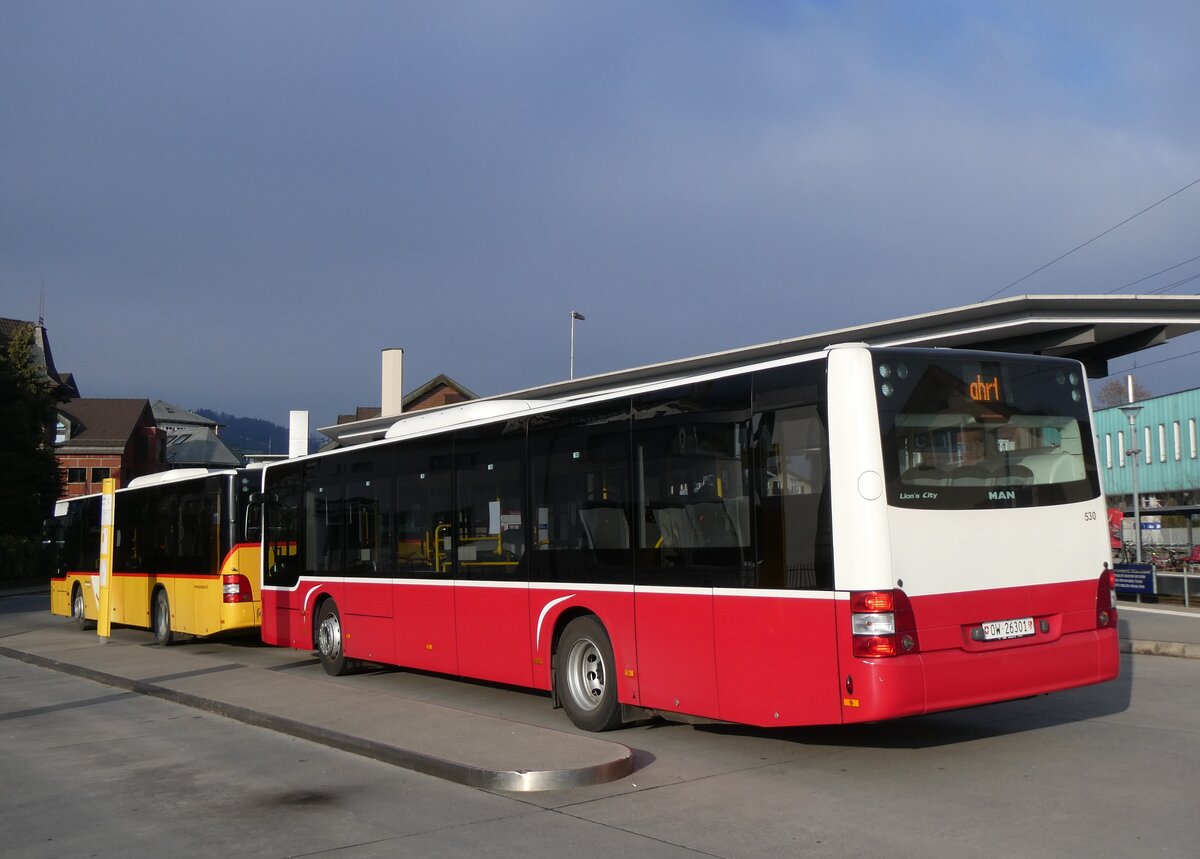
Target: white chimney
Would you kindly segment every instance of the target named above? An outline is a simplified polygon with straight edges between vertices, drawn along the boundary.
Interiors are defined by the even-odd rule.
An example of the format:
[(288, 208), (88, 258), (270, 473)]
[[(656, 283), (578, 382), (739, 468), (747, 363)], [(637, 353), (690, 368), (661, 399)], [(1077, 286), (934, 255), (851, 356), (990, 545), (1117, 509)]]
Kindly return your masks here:
[(288, 455), (290, 459), (308, 454), (309, 418), (309, 412), (305, 410), (291, 410), (289, 421), (289, 448)]
[(381, 407), (381, 416), (387, 417), (400, 415), (402, 411), (403, 389), (402, 373), (403, 361), (403, 348), (387, 348), (382, 351), (382, 367), (381, 384), (382, 388)]

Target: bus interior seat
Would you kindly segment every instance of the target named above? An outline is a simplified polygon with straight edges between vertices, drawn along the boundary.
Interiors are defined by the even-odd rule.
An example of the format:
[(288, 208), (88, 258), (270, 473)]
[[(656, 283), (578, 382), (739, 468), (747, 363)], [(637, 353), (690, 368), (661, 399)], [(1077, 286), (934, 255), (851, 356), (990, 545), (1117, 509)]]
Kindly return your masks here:
[(1025, 486), (1033, 483), (1033, 473), (1027, 466), (1017, 464), (1003, 466), (995, 472), (993, 481), (995, 486)]
[(629, 526), (623, 505), (617, 502), (609, 504), (600, 503), (588, 505), (579, 510), (579, 515), (585, 534), (588, 547), (595, 550), (612, 549), (624, 549), (629, 547)]
[(742, 495), (723, 499), (727, 514), (733, 524), (737, 545), (744, 546), (750, 546), (750, 500), (748, 496)]
[(982, 486), (991, 485), (994, 481), (994, 473), (989, 469), (980, 465), (967, 465), (954, 469), (949, 475), (949, 484), (956, 486)]
[(1031, 483), (1044, 484), (1063, 482), (1070, 482), (1081, 478), (1082, 474), (1077, 474), (1077, 469), (1082, 468), (1078, 464), (1078, 458), (1060, 451), (1045, 453), (1039, 453), (1024, 457), (1020, 464), (1029, 469), (1031, 474)]
[(689, 503), (686, 508), (692, 527), (692, 532), (698, 541), (695, 545), (715, 547), (728, 547), (738, 545), (736, 528), (722, 498)]
[(946, 472), (939, 468), (925, 464), (918, 464), (908, 469), (901, 474), (901, 482), (910, 485), (934, 485), (939, 486), (946, 485), (947, 479)]
[(501, 545), (504, 550), (511, 555), (514, 559), (519, 560), (523, 557), (525, 545), (523, 529), (517, 527), (515, 528), (509, 528), (502, 532), (501, 537)]
[(697, 545), (697, 540), (692, 520), (683, 505), (674, 503), (662, 503), (653, 505), (651, 509), (655, 520), (661, 530), (663, 546), (673, 548), (691, 547)]

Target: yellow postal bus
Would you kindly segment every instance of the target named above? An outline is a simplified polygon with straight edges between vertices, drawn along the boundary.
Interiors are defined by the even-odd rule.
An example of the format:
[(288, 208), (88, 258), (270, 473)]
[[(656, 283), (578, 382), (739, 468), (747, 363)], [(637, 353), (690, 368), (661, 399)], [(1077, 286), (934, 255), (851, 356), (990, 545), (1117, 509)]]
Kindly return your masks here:
[[(177, 634), (205, 636), (227, 631), (257, 629), (261, 623), (259, 576), (260, 541), (256, 525), (249, 525), (247, 514), (250, 496), (259, 488), (260, 472), (255, 469), (216, 471), (188, 469), (140, 477), (115, 493), (111, 593), (111, 623), (152, 629), (159, 644), (170, 644)], [(54, 518), (47, 520), (43, 539), (51, 556), (51, 613), (75, 619), (82, 630), (91, 627), (99, 614), (100, 494), (58, 500)]]

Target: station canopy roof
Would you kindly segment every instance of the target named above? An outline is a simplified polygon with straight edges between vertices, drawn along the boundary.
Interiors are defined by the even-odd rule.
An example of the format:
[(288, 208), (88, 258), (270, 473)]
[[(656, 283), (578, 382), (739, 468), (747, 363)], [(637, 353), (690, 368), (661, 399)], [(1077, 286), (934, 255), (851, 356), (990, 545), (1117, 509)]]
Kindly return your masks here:
[(1200, 330), (1200, 296), (1039, 295), (1014, 297), (819, 333), (524, 390), (505, 397), (542, 399), (701, 371), (710, 368), (748, 364), (819, 350), (833, 344), (861, 342), (876, 346), (946, 347), (1068, 357), (1083, 362), (1091, 379), (1108, 376), (1107, 361), (1165, 343), (1170, 339)]
[[(816, 351), (834, 344), (859, 342), (877, 346), (947, 347), (1066, 357), (1081, 361), (1092, 379), (1108, 376), (1108, 361), (1165, 343), (1171, 339), (1200, 330), (1200, 296), (1074, 295), (1033, 295), (1008, 298), (819, 333), (530, 388), (491, 399), (551, 399), (727, 367), (744, 365)], [(340, 443), (349, 444), (381, 437), (395, 417), (338, 426)]]

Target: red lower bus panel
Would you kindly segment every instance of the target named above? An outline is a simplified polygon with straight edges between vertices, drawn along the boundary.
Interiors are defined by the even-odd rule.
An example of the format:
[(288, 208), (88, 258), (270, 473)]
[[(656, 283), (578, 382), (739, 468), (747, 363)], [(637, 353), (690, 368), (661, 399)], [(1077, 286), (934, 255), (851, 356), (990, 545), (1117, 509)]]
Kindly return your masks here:
[(636, 634), (639, 659), (641, 706), (718, 719), (720, 711), (717, 692), (713, 622), (713, 599), (711, 591), (666, 593), (638, 591), (635, 598)]
[(393, 609), (393, 585), (387, 581), (361, 582), (347, 581), (343, 587), (345, 603), (339, 606), (345, 637), (346, 654), (352, 657), (380, 662), (395, 662), (395, 651)]
[(394, 624), (393, 619), (367, 615), (354, 615), (342, 612), (342, 623), (346, 655), (352, 658), (384, 663), (394, 663)]
[[(324, 596), (331, 596), (336, 600), (340, 610), (344, 613), (344, 603), (342, 599), (343, 587), (340, 581), (313, 582), (301, 581), (295, 590), (279, 590), (271, 591), (273, 599), (265, 601), (261, 632), (264, 643), (291, 647), (302, 650), (314, 650), (313, 628), (316, 606)], [(267, 605), (273, 601), (274, 607)]]
[(841, 718), (836, 637), (830, 633), (835, 621), (835, 604), (831, 594), (813, 599), (790, 596), (758, 596), (751, 591), (744, 594), (728, 595), (718, 593), (714, 600), (714, 614), (717, 678), (721, 719), (759, 726), (837, 723)]
[(844, 722), (869, 722), (1012, 700), (1114, 679), (1118, 669), (1117, 630), (1105, 629), (1071, 635), (1036, 648), (1015, 648), (987, 653), (940, 652), (876, 660), (849, 660), (844, 670), (853, 678), (853, 694), (847, 696), (843, 712)]
[(389, 580), (378, 580), (376, 581), (347, 581), (344, 585), (344, 603), (338, 607), (342, 613), (348, 615), (388, 618), (393, 617), (393, 583)]
[(459, 672), (463, 675), (489, 681), (524, 686), (532, 686), (531, 649), (529, 623), (529, 594), (527, 586), (507, 587), (478, 587), (460, 583), (455, 585), (455, 607), (454, 626), (457, 637)]
[(458, 673), (458, 653), (454, 627), (455, 592), (452, 583), (448, 581), (444, 584), (409, 582), (398, 585), (394, 596), (395, 616), (395, 659), (397, 664), (422, 670), (454, 674)]
[[(1072, 634), (1046, 645), (1034, 648), (1015, 648), (987, 653), (975, 653), (964, 659), (949, 652), (922, 655), (925, 678), (927, 709), (931, 711), (972, 706), (993, 701), (1039, 694), (1109, 680), (1116, 676), (1118, 650), (1116, 629), (1106, 629)], [(1104, 657), (1111, 653), (1111, 660)]]

